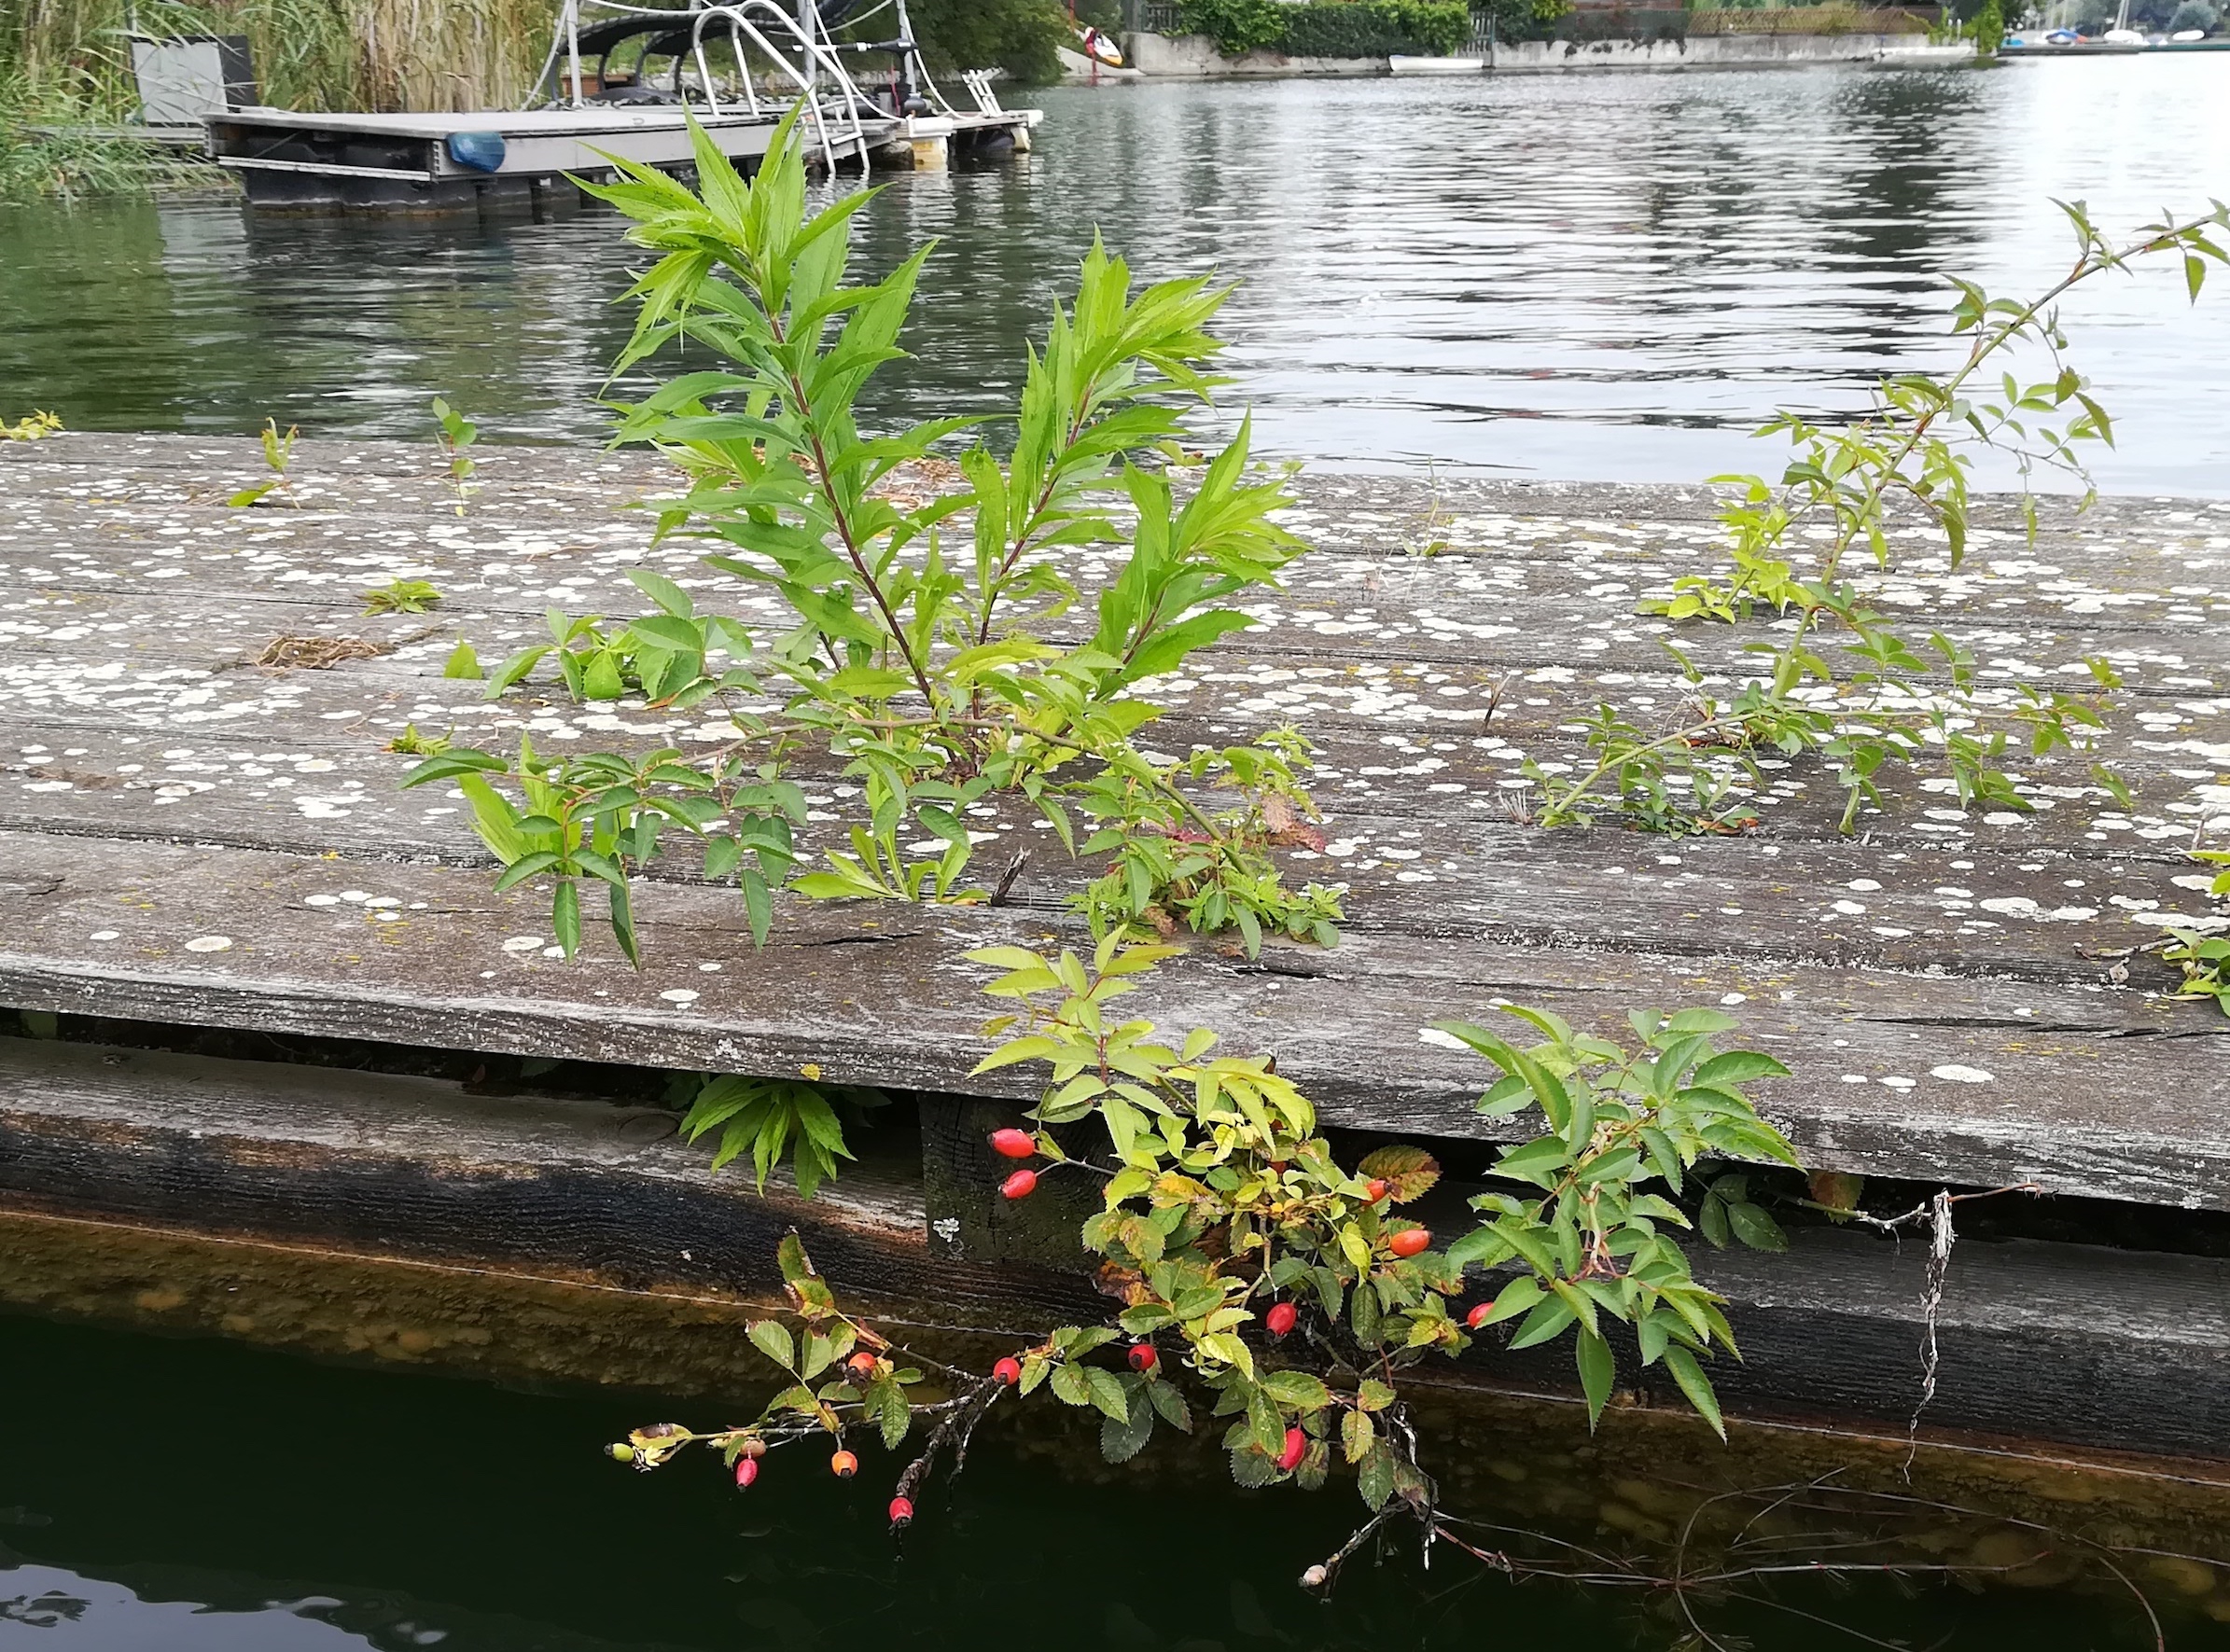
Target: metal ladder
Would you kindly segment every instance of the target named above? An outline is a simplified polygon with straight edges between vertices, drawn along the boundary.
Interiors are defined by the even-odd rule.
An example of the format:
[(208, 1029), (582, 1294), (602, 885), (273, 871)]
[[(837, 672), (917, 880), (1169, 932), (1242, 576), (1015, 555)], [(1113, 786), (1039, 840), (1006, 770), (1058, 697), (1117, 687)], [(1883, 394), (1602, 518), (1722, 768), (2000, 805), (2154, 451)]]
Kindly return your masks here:
[(992, 71), (980, 69), (960, 72), (960, 78), (965, 89), (973, 100), (979, 112), (988, 115), (999, 114), (1004, 112), (992, 85)]

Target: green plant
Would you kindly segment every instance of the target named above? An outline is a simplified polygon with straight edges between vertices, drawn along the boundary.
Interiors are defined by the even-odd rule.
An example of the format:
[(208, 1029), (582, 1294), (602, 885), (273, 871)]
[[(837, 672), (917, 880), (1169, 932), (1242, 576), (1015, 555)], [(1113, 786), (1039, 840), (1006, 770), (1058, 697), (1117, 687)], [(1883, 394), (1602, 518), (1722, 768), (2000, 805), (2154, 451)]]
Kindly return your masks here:
[(758, 1190), (762, 1191), (787, 1147), (791, 1152), (798, 1189), (811, 1199), (822, 1181), (837, 1175), (837, 1159), (851, 1159), (838, 1108), (856, 1113), (885, 1104), (886, 1098), (877, 1090), (820, 1085), (812, 1078), (795, 1080), (718, 1076), (707, 1078), (679, 1124), (683, 1138), (692, 1143), (716, 1131), (720, 1132), (711, 1168), (717, 1172), (747, 1149), (751, 1152)]
[(2172, 34), (2195, 29), (2210, 34), (2220, 26), (2221, 19), (2218, 9), (2205, 0), (2181, 0), (2167, 21), (2167, 29)]
[[(961, 485), (916, 503), (893, 490), (910, 465), (980, 421), (951, 417), (870, 437), (853, 412), (872, 374), (891, 361), (927, 248), (871, 285), (845, 285), (849, 220), (869, 197), (853, 194), (807, 217), (802, 161), (787, 120), (749, 185), (697, 133), (701, 195), (647, 167), (592, 190), (636, 221), (630, 236), (661, 256), (634, 289), (641, 307), (621, 370), (684, 339), (734, 367), (685, 373), (620, 412), (620, 440), (653, 444), (690, 476), (688, 495), (663, 508), (660, 531), (711, 542), (706, 567), (780, 598), (787, 622), (773, 628), (698, 610), (692, 595), (647, 568), (629, 576), (659, 611), (620, 625), (552, 612), (549, 643), (519, 651), (488, 680), (492, 699), (553, 660), (574, 696), (726, 711), (736, 737), (706, 756), (587, 754), (555, 762), (455, 750), (419, 767), (403, 784), (464, 783), (482, 838), (506, 865), (498, 886), (548, 877), (560, 944), (578, 947), (578, 880), (603, 882), (622, 951), (634, 957), (630, 882), (676, 831), (695, 841), (708, 879), (740, 885), (754, 937), (765, 939), (777, 882), (806, 897), (977, 901), (970, 822), (1007, 803), (1037, 812), (1064, 848), (1105, 860), (1107, 872), (1071, 898), (1099, 927), (1234, 928), (1251, 952), (1265, 933), (1335, 939), (1336, 893), (1285, 888), (1270, 848), (1306, 827), (1306, 744), (1291, 733), (1173, 760), (1150, 757), (1132, 739), (1157, 713), (1135, 689), (1250, 619), (1232, 603), (1268, 587), (1302, 546), (1270, 518), (1288, 498), (1280, 480), (1249, 476), (1246, 423), (1179, 503), (1165, 476), (1139, 464), (1183, 429), (1175, 399), (1205, 399), (1218, 342), (1205, 330), (1226, 295), (1195, 277), (1135, 290), (1126, 266), (1094, 245), (1072, 306), (1056, 306), (1043, 351), (1032, 351), (1005, 461), (981, 441), (960, 455)], [(806, 812), (788, 771), (810, 754), (858, 788), (857, 812), (800, 868), (794, 836)], [(1041, 633), (1080, 599), (1064, 560), (1080, 546), (1122, 547), (1085, 641), (1060, 646)], [(524, 810), (492, 784), (509, 778)]]
[(429, 611), (440, 602), (441, 594), (436, 587), (424, 580), (397, 578), (383, 587), (370, 589), (361, 593), (364, 613), (369, 615), (393, 614), (422, 614)]
[(123, 118), (129, 108), (90, 107), (55, 84), (35, 85), (9, 76), (0, 66), (0, 203), (49, 198), (64, 201), (155, 189), (232, 189), (231, 176), (197, 157), (105, 130)]
[(2177, 995), (2202, 999), (2212, 998), (2223, 1014), (2230, 1015), (2230, 938), (2206, 936), (2193, 930), (2170, 930), (2170, 940), (2161, 952), (2165, 960), (2179, 966), (2183, 978)]
[(464, 516), (469, 497), (478, 488), (473, 479), (478, 470), (471, 452), (479, 434), (478, 426), (455, 411), (444, 398), (436, 396), (430, 404), (439, 425), (438, 441), (445, 459), (449, 479), (457, 497), (456, 514)]
[(1280, 0), (1182, 0), (1179, 15), (1184, 33), (1212, 37), (1223, 56), (1237, 57), (1254, 49), (1275, 49), (1284, 42), (1288, 7)]
[[(2035, 300), (2006, 300), (1961, 280), (1952, 331), (1970, 340), (1965, 361), (1947, 376), (1902, 375), (1881, 382), (1871, 414), (1834, 430), (1783, 414), (1760, 432), (1788, 436), (1795, 450), (1777, 487), (1757, 477), (1731, 477), (1743, 494), (1721, 511), (1732, 539), (1726, 570), (1676, 579), (1671, 596), (1642, 607), (1682, 623), (1780, 618), (1777, 639), (1748, 645), (1757, 662), (1738, 687), (1721, 695), (1677, 644), (1663, 643), (1692, 691), (1686, 713), (1669, 728), (1642, 728), (1606, 703), (1582, 725), (1594, 761), (1565, 780), (1528, 763), (1526, 772), (1543, 787), (1542, 825), (1581, 824), (1608, 805), (1636, 826), (1668, 831), (1741, 830), (1748, 812), (1733, 799), (1737, 782), (1760, 783), (1758, 757), (1812, 756), (1830, 766), (1845, 794), (1844, 829), (1880, 797), (1875, 777), (1887, 766), (1941, 762), (1964, 804), (2027, 812), (2031, 806), (2003, 767), (2008, 752), (2093, 754), (2105, 695), (2121, 682), (2103, 658), (2090, 661), (2097, 693), (2084, 696), (2016, 683), (2010, 696), (1980, 690), (1973, 657), (1940, 632), (1916, 642), (1891, 626), (1844, 575), (1846, 559), (1862, 549), (1882, 568), (1891, 564), (1892, 506), (1913, 508), (1945, 537), (1955, 567), (1965, 551), (1973, 451), (1991, 448), (2014, 459), (2025, 482), (2042, 465), (2088, 483), (2078, 445), (2112, 439), (2112, 423), (2069, 362), (2056, 303), (2075, 285), (2153, 255), (2179, 257), (2193, 299), (2225, 252), (2210, 235), (2230, 224), (2230, 209), (2217, 202), (2204, 217), (2151, 224), (2128, 245), (2110, 243), (2079, 203), (2061, 203), (2079, 242), (2072, 269)], [(2046, 372), (2026, 382), (2005, 370), (1993, 384), (1984, 371), (2024, 344), (2044, 354)], [(2126, 804), (2128, 788), (2108, 767), (2093, 761), (2092, 780)], [(2033, 533), (2035, 503), (2023, 495)]]
[[(137, 101), (129, 43), (132, 33), (246, 35), (263, 101), (281, 107), (332, 110), (513, 106), (525, 95), (549, 41), (555, 8), (549, 0), (456, 0), (433, 10), (399, 11), (387, 0), (164, 0), (158, 14), (121, 0), (42, 0), (0, 10), (0, 85), (18, 95), (38, 119), (58, 124), (113, 125), (128, 118)], [(144, 162), (161, 159), (140, 145), (118, 145)]]
[[(1484, 1222), (1440, 1253), (1404, 1242), (1387, 1209), (1429, 1190), (1438, 1169), (1417, 1149), (1386, 1148), (1349, 1172), (1339, 1166), (1304, 1097), (1264, 1059), (1213, 1056), (1215, 1035), (1195, 1030), (1178, 1049), (1156, 1042), (1150, 1020), (1116, 1020), (1110, 1006), (1170, 951), (1108, 939), (1091, 961), (1000, 947), (969, 954), (1004, 973), (984, 990), (1024, 1006), (986, 1030), (1007, 1038), (979, 1072), (1033, 1060), (1052, 1067), (1052, 1085), (1035, 1115), (1046, 1126), (1099, 1116), (1118, 1165), (1083, 1240), (1128, 1285), (1122, 1328), (1133, 1337), (1178, 1332), (1193, 1370), (1248, 1418), (1251, 1433), (1230, 1440), (1241, 1479), (1261, 1472), (1289, 1425), (1315, 1436), (1323, 1404), (1281, 1405), (1235, 1331), (1278, 1297), (1303, 1308), (1313, 1341), (1355, 1371), (1391, 1375), (1425, 1354), (1460, 1352), (1466, 1331), (1515, 1319), (1514, 1349), (1574, 1334), (1579, 1370), (1594, 1415), (1610, 1395), (1614, 1360), (1601, 1327), (1607, 1317), (1633, 1326), (1645, 1367), (1662, 1361), (1701, 1413), (1719, 1428), (1717, 1402), (1696, 1356), (1733, 1338), (1715, 1296), (1695, 1283), (1671, 1230), (1692, 1219), (1648, 1183), (1681, 1194), (1688, 1172), (1706, 1156), (1795, 1164), (1789, 1144), (1757, 1116), (1741, 1087), (1786, 1072), (1771, 1056), (1713, 1046), (1735, 1023), (1714, 1009), (1635, 1013), (1636, 1053), (1538, 1010), (1511, 1011), (1548, 1037), (1522, 1050), (1472, 1022), (1437, 1022), (1437, 1032), (1486, 1056), (1504, 1071), (1479, 1104), (1490, 1118), (1538, 1108), (1549, 1131), (1500, 1155), (1492, 1175), (1538, 1188), (1535, 1198), (1491, 1191), (1471, 1201)], [(1729, 1216), (1745, 1242), (1775, 1245), (1779, 1234), (1735, 1181), (1721, 1178), (1704, 1196), (1707, 1234), (1721, 1242)], [(1486, 1313), (1460, 1326), (1446, 1306), (1471, 1267), (1508, 1273)], [(1351, 1464), (1367, 1455), (1363, 1423), (1341, 1423)], [(1049, 1134), (1039, 1149), (1056, 1163), (1069, 1162)]]
[(268, 419), (260, 437), (262, 453), (271, 476), (269, 480), (242, 489), (229, 497), (228, 506), (238, 509), (256, 506), (275, 490), (283, 490), (290, 503), (300, 506), (292, 491), (288, 471), (294, 445), (299, 436), (299, 427), (290, 426), (282, 437), (273, 419)]
[(1984, 4), (1965, 26), (1966, 37), (1973, 39), (1978, 56), (1990, 57), (1996, 53), (2006, 34), (2003, 13), (1999, 0), (1985, 0)]
[(1470, 9), (1463, 0), (1316, 0), (1291, 5), (1283, 0), (1183, 0), (1179, 16), (1184, 32), (1211, 36), (1223, 55), (1236, 57), (1258, 49), (1305, 56), (1373, 57), (1402, 53), (1446, 55), (1469, 42), (1472, 28)]
[(35, 441), (63, 430), (63, 421), (56, 415), (48, 411), (35, 411), (21, 418), (11, 424), (0, 424), (0, 439), (22, 442)]
[[(1412, 1514), (1432, 1536), (1453, 1534), (1399, 1385), (1425, 1359), (1459, 1354), (1495, 1325), (1511, 1325), (1512, 1349), (1572, 1335), (1591, 1418), (1600, 1418), (1617, 1374), (1605, 1320), (1631, 1326), (1645, 1367), (1661, 1362), (1706, 1422), (1724, 1434), (1716, 1396), (1696, 1356), (1733, 1340), (1718, 1298), (1693, 1282), (1673, 1231), (1691, 1224), (1675, 1198), (1705, 1155), (1792, 1162), (1786, 1142), (1756, 1117), (1740, 1087), (1783, 1073), (1770, 1056), (1713, 1047), (1731, 1020), (1714, 1010), (1635, 1013), (1636, 1054), (1538, 1011), (1514, 1011), (1548, 1040), (1522, 1051), (1471, 1023), (1442, 1023), (1442, 1034), (1483, 1052), (1505, 1072), (1481, 1104), (1497, 1116), (1538, 1106), (1550, 1131), (1502, 1154), (1494, 1175), (1535, 1191), (1474, 1199), (1485, 1222), (1440, 1251), (1421, 1225), (1396, 1213), (1434, 1189), (1440, 1168), (1417, 1147), (1386, 1146), (1344, 1168), (1303, 1094), (1264, 1058), (1218, 1054), (1215, 1034), (1196, 1029), (1173, 1047), (1117, 1006), (1172, 949), (1107, 940), (1086, 960), (1005, 947), (969, 954), (998, 973), (984, 992), (1017, 1007), (985, 1028), (1001, 1041), (979, 1071), (1036, 1062), (1051, 1070), (1032, 1134), (1002, 1130), (991, 1145), (1008, 1162), (1035, 1153), (1046, 1169), (1010, 1176), (1008, 1197), (1030, 1197), (1042, 1173), (1102, 1177), (1102, 1207), (1081, 1229), (1102, 1289), (1122, 1301), (1112, 1325), (1061, 1326), (997, 1361), (987, 1375), (937, 1367), (943, 1397), (924, 1401), (904, 1392), (926, 1362), (841, 1311), (793, 1234), (778, 1255), (798, 1332), (771, 1320), (749, 1326), (750, 1341), (790, 1380), (753, 1422), (702, 1434), (671, 1423), (635, 1430), (611, 1455), (647, 1470), (695, 1444), (719, 1451), (746, 1487), (774, 1447), (868, 1427), (895, 1448), (920, 1416), (934, 1421), (921, 1451), (900, 1473), (889, 1509), (894, 1528), (914, 1519), (916, 1493), (944, 1451), (964, 1455), (970, 1432), (1001, 1398), (1038, 1394), (1098, 1416), (1102, 1455), (1117, 1464), (1136, 1456), (1162, 1426), (1191, 1432), (1203, 1401), (1241, 1485), (1317, 1488), (1348, 1470), (1371, 1516), (1346, 1548), (1303, 1580), (1321, 1588), (1345, 1553), (1390, 1517)], [(1779, 1233), (1725, 1174), (1703, 1195), (1704, 1222), (1774, 1247)], [(1096, 1117), (1107, 1142), (1087, 1159), (1066, 1154), (1051, 1131)], [(1487, 1272), (1493, 1296), (1462, 1311), (1455, 1303), (1473, 1268)], [(1119, 1367), (1094, 1356), (1126, 1340)]]
[[(1001, 67), (1017, 82), (1035, 85), (1059, 77), (1058, 49), (1074, 44), (1065, 0), (915, 0), (909, 7), (916, 39), (933, 74), (969, 68)], [(872, 21), (861, 23), (858, 33), (875, 39), (889, 38)]]
[(407, 723), (403, 731), (388, 742), (383, 749), (392, 754), (426, 757), (438, 755), (453, 747), (453, 729), (439, 736), (422, 735), (413, 723)]
[[(801, 1324), (796, 1333), (777, 1319), (754, 1320), (746, 1330), (754, 1347), (790, 1379), (751, 1423), (700, 1435), (676, 1424), (656, 1424), (635, 1430), (608, 1450), (614, 1459), (648, 1472), (690, 1445), (701, 1444), (718, 1451), (744, 1488), (758, 1478), (758, 1464), (769, 1450), (822, 1436), (833, 1437), (841, 1450), (847, 1426), (868, 1426), (878, 1432), (887, 1449), (903, 1441), (918, 1410), (932, 1416), (987, 1407), (999, 1389), (990, 1380), (977, 1379), (966, 1398), (916, 1406), (905, 1392), (925, 1379), (920, 1366), (897, 1363), (903, 1351), (865, 1322), (843, 1312), (794, 1233), (783, 1239), (776, 1252), (789, 1302)], [(923, 1360), (944, 1375), (965, 1375), (937, 1362)]]
[(1398, 54), (1451, 55), (1468, 45), (1473, 33), (1470, 9), (1463, 0), (1320, 0), (1289, 7), (1283, 49), (1295, 55), (1370, 58)]

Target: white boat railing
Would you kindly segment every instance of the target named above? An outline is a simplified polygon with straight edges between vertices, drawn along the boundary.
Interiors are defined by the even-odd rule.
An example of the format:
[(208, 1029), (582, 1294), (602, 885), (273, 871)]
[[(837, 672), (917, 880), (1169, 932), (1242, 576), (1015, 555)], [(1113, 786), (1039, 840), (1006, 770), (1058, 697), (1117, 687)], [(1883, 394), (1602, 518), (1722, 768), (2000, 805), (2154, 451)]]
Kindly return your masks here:
[[(850, 121), (849, 144), (864, 173), (869, 167), (869, 142), (859, 113), (861, 97), (840, 61), (825, 47), (813, 39), (770, 0), (739, 0), (734, 4), (710, 7), (695, 13), (691, 49), (705, 96), (707, 113), (716, 118), (722, 114), (718, 90), (703, 51), (706, 26), (717, 19), (725, 20), (742, 75), (749, 113), (757, 118), (762, 112), (746, 58), (744, 42), (746, 37), (796, 84), (832, 172), (837, 163), (837, 150), (829, 135), (815, 71), (826, 71), (834, 76), (843, 96), (843, 113)], [(764, 13), (790, 36), (807, 66), (792, 65), (781, 49), (750, 20), (753, 12)]]
[[(831, 171), (837, 164), (840, 145), (852, 152), (865, 174), (870, 165), (870, 140), (860, 113), (864, 98), (829, 43), (815, 38), (772, 0), (744, 0), (691, 10), (630, 4), (625, 0), (565, 0), (537, 84), (537, 104), (562, 86), (564, 104), (578, 109), (588, 106), (579, 45), (581, 10), (585, 4), (603, 15), (691, 22), (690, 60), (694, 61), (708, 117), (727, 114), (704, 51), (707, 26), (722, 22), (735, 54), (746, 111), (755, 118), (765, 115), (746, 47), (754, 45), (796, 88)], [(842, 120), (832, 136), (817, 82), (823, 73), (832, 77), (842, 99)], [(896, 0), (902, 29), (906, 28), (903, 0)], [(557, 78), (562, 58), (565, 73)]]

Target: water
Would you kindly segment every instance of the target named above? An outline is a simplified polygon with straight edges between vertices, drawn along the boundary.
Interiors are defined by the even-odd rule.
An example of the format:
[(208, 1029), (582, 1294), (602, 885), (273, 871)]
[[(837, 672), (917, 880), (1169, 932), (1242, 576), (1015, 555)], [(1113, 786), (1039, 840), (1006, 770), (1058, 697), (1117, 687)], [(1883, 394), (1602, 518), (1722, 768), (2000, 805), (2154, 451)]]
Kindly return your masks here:
[[(1777, 407), (1846, 413), (1882, 370), (1946, 363), (1943, 275), (1956, 271), (2014, 292), (2042, 286), (2065, 265), (2070, 243), (2049, 196), (2083, 197), (2116, 229), (2230, 190), (2230, 57), (2200, 55), (2007, 65), (1987, 73), (1820, 70), (1778, 73), (1049, 90), (1039, 153), (1010, 171), (900, 176), (865, 217), (866, 262), (885, 268), (923, 236), (941, 241), (908, 342), (921, 359), (888, 377), (878, 411), (890, 416), (992, 405), (1013, 387), (1021, 350), (1097, 227), (1147, 274), (1216, 269), (1245, 283), (1226, 312), (1236, 404), (1252, 404), (1263, 449), (1319, 464), (1631, 479), (1686, 479), (1772, 459), (1746, 432)], [(270, 414), (316, 434), (426, 436), (428, 396), (443, 392), (506, 437), (571, 441), (597, 436), (600, 371), (624, 330), (610, 304), (633, 258), (608, 216), (542, 225), (251, 220), (232, 203), (0, 210), (0, 413), (52, 406), (75, 427), (248, 432)], [(2173, 269), (2100, 283), (2069, 307), (2079, 359), (2121, 423), (2121, 448), (2098, 465), (2110, 491), (2216, 493), (2230, 485), (2230, 290), (2190, 310)]]
[[(1373, 1648), (1377, 1652), (1452, 1652), (1490, 1643), (1673, 1649), (1689, 1632), (1663, 1592), (1511, 1584), (1444, 1549), (1431, 1573), (1408, 1553), (1351, 1567), (1330, 1605), (1318, 1605), (1291, 1584), (1299, 1568), (1332, 1549), (1360, 1512), (1346, 1489), (1243, 1494), (1212, 1479), (1172, 1479), (1160, 1445), (1102, 1484), (1042, 1456), (1025, 1457), (996, 1425), (983, 1435), (949, 1504), (941, 1492), (901, 1547), (887, 1537), (879, 1511), (895, 1469), (864, 1447), (858, 1483), (837, 1483), (800, 1449), (769, 1457), (767, 1471), (748, 1494), (724, 1486), (715, 1465), (685, 1460), (654, 1475), (634, 1475), (597, 1454), (624, 1427), (666, 1412), (706, 1409), (634, 1395), (527, 1395), (428, 1375), (321, 1367), (216, 1342), (166, 1340), (0, 1315), (0, 1647), (7, 1652), (616, 1652), (692, 1647), (801, 1652), (866, 1645), (927, 1651), (1020, 1645), (1153, 1652), (1233, 1652), (1241, 1647)], [(1860, 1583), (1774, 1585), (1786, 1611), (1735, 1600), (1698, 1599), (1698, 1619), (1732, 1646), (1743, 1636), (1760, 1651), (1865, 1645), (1866, 1634), (1961, 1652), (2135, 1652), (2151, 1643), (2141, 1614), (2111, 1591)], [(2230, 1630), (2164, 1602), (2169, 1645), (2200, 1652), (2230, 1644)], [(1593, 1520), (1563, 1520), (1566, 1535), (1610, 1549), (1624, 1540)], [(1500, 1517), (1538, 1520), (1540, 1457), (1521, 1500)], [(1576, 1501), (1593, 1508), (1586, 1469), (1566, 1468)], [(1938, 1542), (1927, 1558), (1959, 1558), (1969, 1538)]]

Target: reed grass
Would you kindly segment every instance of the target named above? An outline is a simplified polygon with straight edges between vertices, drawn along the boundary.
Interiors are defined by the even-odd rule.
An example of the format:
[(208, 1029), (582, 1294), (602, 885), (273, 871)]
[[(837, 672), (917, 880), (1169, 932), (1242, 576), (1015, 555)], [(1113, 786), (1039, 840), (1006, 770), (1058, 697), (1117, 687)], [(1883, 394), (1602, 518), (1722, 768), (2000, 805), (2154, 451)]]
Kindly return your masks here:
[(556, 9), (555, 0), (24, 0), (12, 23), (0, 21), (0, 81), (18, 88), (17, 102), (29, 108), (74, 112), (92, 121), (122, 119), (135, 104), (129, 49), (129, 34), (241, 34), (248, 37), (264, 101), (302, 109), (469, 109), (513, 105), (523, 96), (540, 65)]

